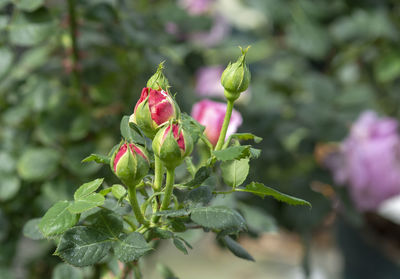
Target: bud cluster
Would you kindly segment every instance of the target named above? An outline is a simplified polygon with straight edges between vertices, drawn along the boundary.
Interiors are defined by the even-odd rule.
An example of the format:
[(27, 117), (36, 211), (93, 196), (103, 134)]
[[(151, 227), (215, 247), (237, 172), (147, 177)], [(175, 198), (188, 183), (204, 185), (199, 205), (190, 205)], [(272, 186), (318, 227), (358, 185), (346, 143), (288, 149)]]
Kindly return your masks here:
[[(169, 90), (169, 83), (163, 72), (163, 61), (153, 76), (149, 79), (138, 100), (128, 121), (138, 127), (152, 142), (152, 147), (155, 165), (163, 165), (167, 170), (172, 171), (181, 164), (185, 157), (189, 156), (193, 149), (193, 141), (191, 131), (187, 131), (180, 118), (180, 110)], [(242, 54), (235, 63), (230, 63), (222, 74), (221, 83), (224, 88), (224, 93), (230, 105), (229, 112), (226, 105), (206, 100), (195, 105), (193, 112), (194, 118), (202, 124), (206, 126), (205, 133), (211, 147), (217, 150), (221, 147), (220, 141), (224, 141), (226, 136), (232, 134), (242, 122), (241, 115), (233, 109), (233, 102), (249, 87), (250, 74), (246, 61), (246, 55), (248, 48), (242, 50)], [(116, 176), (128, 187), (134, 187), (141, 182), (149, 170), (151, 161), (144, 147), (130, 142), (122, 142), (111, 158), (111, 167)], [(159, 189), (160, 177), (160, 171), (155, 171), (155, 189)]]

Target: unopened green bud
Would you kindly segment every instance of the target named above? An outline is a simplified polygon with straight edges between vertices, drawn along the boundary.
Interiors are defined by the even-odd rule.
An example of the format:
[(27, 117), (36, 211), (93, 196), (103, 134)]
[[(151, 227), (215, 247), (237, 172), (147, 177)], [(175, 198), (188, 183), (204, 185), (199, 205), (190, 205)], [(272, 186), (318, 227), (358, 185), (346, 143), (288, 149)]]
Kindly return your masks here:
[(160, 63), (156, 72), (153, 76), (151, 76), (147, 83), (147, 87), (155, 90), (159, 90), (161, 89), (167, 91), (169, 87), (169, 83), (167, 79), (163, 73), (164, 63), (164, 61)]
[(246, 54), (249, 48), (248, 46), (245, 50), (241, 49), (242, 54), (235, 63), (229, 63), (229, 64), (222, 74), (221, 79), (221, 83), (225, 90), (224, 92), (226, 99), (233, 101), (237, 99), (240, 95), (240, 93), (245, 91), (248, 87), (250, 82), (251, 76), (249, 69), (246, 63)]
[(181, 164), (183, 160), (186, 156), (190, 155), (193, 149), (193, 142), (191, 136), (188, 132), (184, 130), (180, 124), (170, 123), (170, 124), (159, 130), (156, 135), (153, 141), (152, 145), (155, 155), (159, 157), (162, 162), (167, 169), (172, 169), (176, 167)]
[(136, 186), (144, 177), (148, 173), (149, 167), (149, 162), (148, 157), (145, 150), (141, 147), (132, 143), (121, 143), (119, 148), (114, 153), (110, 162), (110, 166), (115, 175), (127, 186)]

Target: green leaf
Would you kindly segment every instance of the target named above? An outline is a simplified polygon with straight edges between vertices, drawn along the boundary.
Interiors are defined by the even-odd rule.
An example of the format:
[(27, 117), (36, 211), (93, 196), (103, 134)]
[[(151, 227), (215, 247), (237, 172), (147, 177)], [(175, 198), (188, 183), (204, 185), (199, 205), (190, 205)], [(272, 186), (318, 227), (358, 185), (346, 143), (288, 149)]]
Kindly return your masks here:
[(16, 45), (23, 46), (32, 46), (42, 42), (46, 39), (51, 37), (54, 33), (55, 27), (56, 27), (55, 22), (51, 19), (50, 15), (46, 9), (40, 9), (32, 13), (28, 14), (24, 13), (18, 13), (16, 17), (11, 21), (9, 29), (9, 35), (11, 43)]
[(30, 219), (24, 226), (23, 229), (23, 233), (25, 237), (32, 238), (30, 239), (37, 240), (44, 239), (44, 237), (42, 233), (40, 231), (38, 226), (41, 220), (41, 218)]
[(76, 200), (79, 200), (88, 196), (97, 190), (103, 182), (104, 180), (104, 178), (99, 178), (101, 179), (96, 179), (92, 181), (83, 184), (75, 191), (74, 195), (74, 199)]
[(278, 229), (275, 219), (267, 213), (267, 211), (256, 207), (244, 204), (240, 204), (239, 209), (242, 214), (247, 222), (248, 227), (250, 231), (258, 233), (267, 232), (276, 232)]
[(228, 249), (235, 255), (240, 258), (251, 261), (255, 261), (253, 257), (238, 243), (228, 236), (224, 236), (222, 239), (223, 242)]
[(61, 263), (57, 265), (56, 266), (53, 271), (52, 278), (53, 279), (82, 279), (84, 278), (83, 273), (80, 269), (77, 268), (72, 266), (65, 263)]
[(0, 182), (0, 201), (6, 201), (11, 199), (14, 198), (20, 189), (21, 184), (19, 178), (14, 175), (0, 172), (0, 177), (1, 175)]
[(102, 209), (97, 212), (89, 216), (85, 220), (86, 224), (107, 235), (111, 238), (117, 239), (123, 230), (123, 222), (122, 217), (116, 214), (112, 211), (107, 209)]
[(47, 148), (30, 148), (25, 151), (20, 158), (17, 164), (17, 170), (19, 174), (23, 179), (28, 180), (35, 181), (47, 179), (56, 172), (58, 162), (60, 157), (56, 150), (51, 149)]
[(384, 54), (378, 58), (377, 63), (375, 63), (374, 68), (374, 73), (378, 81), (383, 82), (390, 82), (399, 77), (400, 73), (400, 54), (392, 51), (391, 52)]
[(237, 160), (251, 156), (250, 155), (250, 145), (247, 145), (243, 146), (232, 146), (222, 150), (214, 151), (213, 152), (213, 153), (218, 160), (224, 161)]
[(192, 204), (198, 204), (205, 205), (209, 203), (211, 201), (212, 197), (212, 191), (210, 186), (201, 186), (192, 190), (191, 190), (187, 193), (186, 200), (187, 201)]
[(261, 153), (261, 150), (260, 149), (250, 148), (250, 157), (254, 159), (260, 158), (259, 157)]
[(129, 123), (129, 116), (123, 116), (123, 117), (120, 123), (120, 130), (122, 137), (128, 141), (138, 143), (144, 145), (145, 141), (139, 128), (133, 123)]
[(157, 270), (158, 270), (160, 274), (163, 279), (179, 279), (168, 266), (159, 263), (158, 265), (157, 263)]
[(55, 254), (59, 256), (68, 263), (75, 266), (80, 267), (96, 264), (99, 261), (106, 256), (112, 244), (112, 240), (105, 234), (91, 227), (77, 226), (68, 230), (62, 235)]
[(106, 188), (99, 191), (99, 194), (104, 195), (102, 196), (106, 196), (109, 192), (110, 193), (112, 189), (111, 188), (111, 187), (107, 188)]
[(193, 249), (192, 245), (189, 245), (191, 244), (182, 237), (178, 236), (176, 236), (176, 238), (184, 242), (186, 246), (190, 248), (191, 249)]
[(16, 162), (14, 158), (11, 154), (4, 152), (0, 151), (0, 173), (10, 173), (14, 172), (15, 168)]
[(69, 208), (69, 211), (74, 214), (82, 213), (83, 212), (104, 204), (105, 199), (104, 196), (98, 193), (93, 193), (86, 196), (80, 198), (74, 201)]
[(161, 239), (167, 239), (172, 238), (174, 237), (174, 233), (170, 231), (161, 229), (156, 227), (150, 229), (150, 239), (160, 238)]
[(92, 154), (82, 160), (82, 162), (88, 162), (95, 161), (97, 163), (105, 164), (109, 165), (110, 163), (110, 158), (108, 156), (97, 154)]
[(268, 187), (261, 183), (253, 182), (247, 185), (246, 185), (245, 189), (240, 189), (238, 188), (234, 190), (236, 191), (252, 193), (259, 196), (263, 198), (266, 196), (271, 196), (280, 201), (283, 202), (293, 205), (306, 205), (310, 207), (311, 209), (311, 204), (307, 201), (282, 193), (272, 188)]
[(222, 163), (221, 166), (222, 176), (225, 183), (226, 184), (233, 187), (236, 187), (242, 184), (246, 179), (249, 172), (249, 159), (240, 159), (242, 160), (227, 161)]
[(256, 143), (260, 143), (262, 140), (262, 138), (254, 135), (250, 133), (237, 133), (230, 135), (228, 141), (226, 142), (230, 142), (231, 139), (244, 140), (252, 140)]
[(152, 215), (156, 216), (171, 217), (179, 217), (188, 216), (190, 213), (184, 209), (180, 209), (178, 210), (169, 210), (159, 211)]
[(181, 251), (186, 255), (188, 254), (188, 252), (183, 242), (180, 240), (176, 238), (173, 239), (173, 245), (174, 243), (175, 247)]
[(124, 197), (127, 193), (125, 187), (119, 184), (115, 184), (111, 187), (111, 191), (115, 198), (118, 200)]
[(8, 71), (8, 70), (12, 64), (14, 58), (14, 54), (13, 53), (10, 49), (3, 47), (1, 48), (0, 49), (0, 78), (2, 78)]
[(92, 5), (107, 4), (113, 7), (116, 7), (117, 5), (117, 0), (90, 0), (87, 2), (91, 4), (89, 5)]
[(245, 221), (241, 215), (236, 211), (230, 208), (221, 206), (217, 206), (213, 207), (206, 207), (194, 208), (191, 212), (191, 220), (197, 224), (210, 229), (224, 230), (225, 229), (235, 229), (239, 231), (245, 229), (246, 225)]
[(152, 249), (147, 243), (143, 235), (137, 232), (132, 232), (134, 233), (129, 234), (126, 238), (121, 241), (117, 242), (114, 247), (114, 251), (117, 258), (123, 262), (130, 262), (138, 259)]
[(211, 170), (210, 169), (209, 167), (204, 166), (200, 168), (199, 169), (196, 173), (194, 179), (184, 184), (185, 186), (190, 187), (196, 187), (201, 185), (210, 175)]
[(45, 0), (13, 0), (13, 2), (19, 10), (20, 9), (29, 12), (31, 12), (43, 5), (44, 1)]
[(12, 2), (10, 1), (12, 0), (0, 0), (0, 8), (2, 8), (6, 5)]
[(41, 220), (39, 224), (39, 228), (42, 233), (46, 237), (54, 236), (62, 233), (71, 227), (75, 225), (78, 220), (77, 216), (73, 214), (68, 210), (72, 203), (68, 201), (59, 201), (50, 208), (46, 213)]
[(171, 226), (174, 232), (183, 232), (187, 230), (185, 223), (184, 224), (183, 220), (176, 218), (172, 218), (174, 219), (169, 219), (170, 223)]
[(189, 131), (189, 133), (192, 138), (194, 144), (195, 144), (203, 133), (205, 129), (205, 127), (203, 126), (190, 116), (185, 113), (181, 113), (181, 120), (183, 128), (187, 131)]

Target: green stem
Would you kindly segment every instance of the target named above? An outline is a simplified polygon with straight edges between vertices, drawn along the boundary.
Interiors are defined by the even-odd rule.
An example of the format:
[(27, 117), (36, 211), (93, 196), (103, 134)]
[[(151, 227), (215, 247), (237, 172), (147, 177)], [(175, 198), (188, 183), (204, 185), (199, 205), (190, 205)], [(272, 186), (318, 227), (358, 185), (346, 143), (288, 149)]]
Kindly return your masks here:
[(141, 272), (140, 269), (138, 261), (134, 261), (132, 264), (132, 268), (134, 273), (134, 278), (137, 279), (142, 279), (143, 277)]
[(158, 156), (155, 156), (155, 173), (154, 184), (154, 188), (155, 192), (157, 192), (161, 191), (163, 176), (164, 172), (163, 171), (163, 166), (162, 162)]
[(216, 194), (218, 195), (219, 194), (225, 195), (226, 194), (230, 194), (236, 191), (234, 190), (236, 189), (233, 189), (229, 191), (214, 191), (211, 193)]
[[(142, 212), (146, 212), (148, 206), (153, 199), (159, 196), (164, 194), (164, 192), (156, 192), (146, 199), (146, 201), (142, 204), (141, 209)], [(155, 213), (154, 211), (153, 213)]]
[(134, 186), (128, 186), (128, 194), (130, 202), (131, 205), (136, 218), (139, 223), (144, 225), (145, 226), (149, 226), (150, 224), (148, 220), (146, 220), (142, 212), (141, 212), (137, 198), (136, 191), (136, 187)]
[[(174, 181), (174, 174), (175, 170), (173, 169), (167, 169), (166, 185), (164, 191), (164, 198), (163, 198), (160, 210), (162, 211), (167, 209), (170, 203), (171, 197), (173, 191)], [(152, 220), (152, 223), (157, 223), (160, 218), (160, 216), (154, 216)]]
[(234, 101), (228, 100), (227, 103), (227, 108), (224, 120), (220, 134), (215, 150), (220, 150), (225, 141), (226, 134), (229, 124), (233, 109), (234, 103)]
[(171, 196), (173, 191), (174, 181), (175, 169), (167, 169), (167, 175), (166, 182), (165, 193), (164, 197), (162, 201), (161, 207), (161, 211), (168, 209), (171, 200)]
[(137, 228), (135, 224), (130, 220), (129, 219), (127, 216), (124, 216), (123, 219), (126, 223), (128, 223), (132, 230), (135, 231)]
[[(159, 157), (155, 155), (155, 174), (153, 188), (154, 192), (156, 193), (161, 191), (163, 179), (164, 171), (162, 162)], [(155, 201), (153, 205), (153, 213), (157, 212), (159, 210), (160, 206), (160, 200), (158, 196), (157, 196)], [(159, 221), (157, 220), (159, 219), (155, 216), (154, 215), (152, 221), (155, 222)]]

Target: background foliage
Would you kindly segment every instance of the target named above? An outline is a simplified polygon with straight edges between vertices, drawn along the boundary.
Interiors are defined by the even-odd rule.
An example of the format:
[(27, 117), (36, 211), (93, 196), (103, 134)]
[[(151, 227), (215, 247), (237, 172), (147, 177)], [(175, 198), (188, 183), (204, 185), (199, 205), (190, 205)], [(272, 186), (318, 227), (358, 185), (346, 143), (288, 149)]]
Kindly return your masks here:
[[(276, 0), (216, 1), (210, 13), (193, 16), (172, 1), (89, 0), (85, 1), (0, 0), (0, 260), (2, 275), (21, 267), (34, 278), (41, 278), (52, 271), (60, 260), (50, 255), (54, 248), (47, 242), (40, 242), (41, 250), (26, 261), (20, 261), (23, 225), (30, 219), (41, 216), (55, 201), (71, 198), (78, 185), (96, 176), (112, 178), (110, 170), (95, 164), (80, 164), (81, 160), (91, 153), (105, 154), (119, 138), (119, 122), (122, 116), (130, 114), (143, 86), (160, 61), (167, 60), (166, 73), (183, 111), (190, 112), (192, 103), (200, 99), (195, 93), (195, 73), (201, 66), (225, 64), (237, 55), (236, 45), (253, 45), (248, 57), (252, 73), (251, 98), (237, 108), (244, 117), (243, 131), (252, 131), (265, 139), (257, 147), (263, 150), (260, 160), (253, 162), (249, 180), (257, 180), (313, 203), (313, 210), (288, 206), (274, 201), (238, 195), (243, 202), (259, 203), (263, 213), (274, 215), (280, 224), (305, 236), (319, 227), (331, 208), (331, 201), (315, 190), (321, 182), (330, 182), (329, 175), (318, 167), (313, 154), (316, 143), (341, 140), (346, 134), (349, 125), (361, 111), (370, 108), (399, 118), (399, 94), (400, 54), (398, 45), (400, 21), (397, 15), (400, 9), (395, 0), (370, 0), (366, 1), (340, 0)], [(230, 31), (224, 38), (211, 44), (193, 40), (190, 34), (210, 31), (217, 17), (226, 18)], [(178, 26), (178, 34), (164, 31), (171, 22)], [(63, 274), (63, 265), (56, 267), (54, 274)]]

